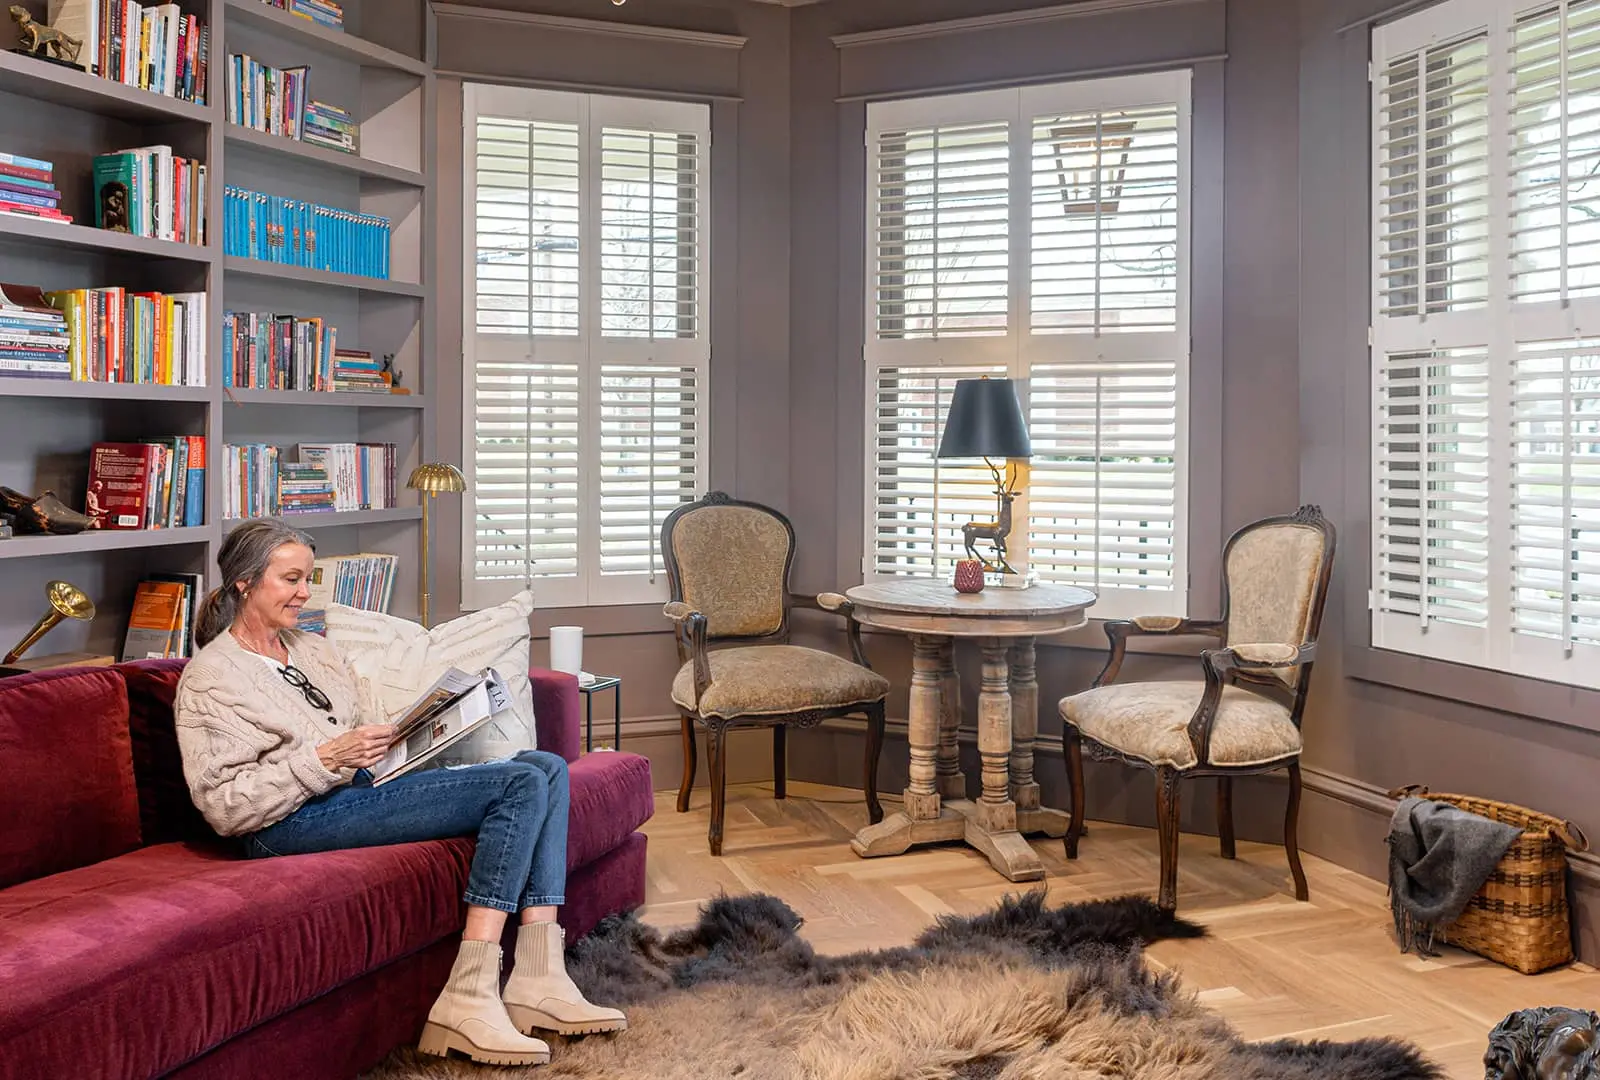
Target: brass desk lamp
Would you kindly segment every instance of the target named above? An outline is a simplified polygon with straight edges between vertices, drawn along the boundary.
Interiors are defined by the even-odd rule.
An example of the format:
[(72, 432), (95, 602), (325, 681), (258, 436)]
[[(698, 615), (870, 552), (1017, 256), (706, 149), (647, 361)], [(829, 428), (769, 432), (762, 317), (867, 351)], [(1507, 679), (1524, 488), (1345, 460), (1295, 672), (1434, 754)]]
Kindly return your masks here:
[[(1013, 505), (1022, 489), (1020, 470), (1007, 464), (1005, 476), (992, 459), (1028, 459), (1032, 453), (1029, 433), (1013, 380), (984, 378), (957, 380), (936, 457), (940, 459), (982, 458), (994, 477), (997, 512), (994, 521), (973, 521), (962, 525), (963, 541), (969, 558), (982, 562), (985, 572), (1004, 575), (1003, 584), (1025, 588), (1028, 576), (1019, 575), (1007, 558), (1008, 538), (1013, 528)], [(993, 558), (980, 557), (975, 543), (987, 539), (993, 546)]]

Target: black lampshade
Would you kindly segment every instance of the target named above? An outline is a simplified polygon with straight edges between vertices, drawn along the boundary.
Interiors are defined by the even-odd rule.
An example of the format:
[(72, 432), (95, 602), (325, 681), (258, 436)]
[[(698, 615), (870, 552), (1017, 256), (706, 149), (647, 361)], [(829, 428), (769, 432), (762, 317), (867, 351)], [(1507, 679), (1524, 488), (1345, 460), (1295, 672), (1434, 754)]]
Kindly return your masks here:
[(937, 454), (937, 458), (1026, 458), (1031, 456), (1030, 438), (1013, 380), (984, 378), (957, 381)]

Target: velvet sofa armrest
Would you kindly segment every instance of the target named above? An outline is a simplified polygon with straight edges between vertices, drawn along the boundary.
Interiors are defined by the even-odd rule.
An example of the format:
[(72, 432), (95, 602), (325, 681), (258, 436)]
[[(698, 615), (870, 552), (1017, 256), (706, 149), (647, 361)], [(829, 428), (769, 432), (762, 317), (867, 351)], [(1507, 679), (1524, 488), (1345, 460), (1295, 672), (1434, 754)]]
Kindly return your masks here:
[(578, 679), (575, 675), (532, 667), (529, 672), (535, 717), (537, 745), (539, 749), (558, 754), (570, 763), (579, 759), (582, 743), (582, 716)]

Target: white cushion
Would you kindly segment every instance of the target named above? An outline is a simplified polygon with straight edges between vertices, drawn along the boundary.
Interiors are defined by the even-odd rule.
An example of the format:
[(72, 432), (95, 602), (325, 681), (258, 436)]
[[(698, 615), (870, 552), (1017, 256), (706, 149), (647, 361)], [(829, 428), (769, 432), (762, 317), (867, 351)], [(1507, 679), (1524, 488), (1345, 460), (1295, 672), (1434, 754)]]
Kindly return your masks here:
[(535, 747), (536, 739), (529, 668), (530, 660), (529, 617), (533, 608), (533, 594), (525, 590), (502, 604), (467, 614), (426, 629), (418, 623), (383, 613), (330, 604), (326, 611), (326, 636), (357, 674), (367, 680), (389, 718), (403, 711), (451, 666), (470, 673), (487, 668), (495, 668), (507, 682), (514, 721), (501, 719), (487, 726), (500, 728), (471, 738), (477, 757), (493, 757)]
[[(1204, 683), (1195, 681), (1117, 683), (1093, 689), (1062, 699), (1059, 706), (1064, 722), (1077, 728), (1081, 734), (1128, 756), (1186, 771), (1198, 764), (1186, 730), (1203, 697)], [(1292, 722), (1288, 709), (1274, 700), (1236, 686), (1224, 686), (1212, 728), (1208, 754), (1212, 765), (1245, 767), (1270, 763), (1298, 754), (1302, 749), (1301, 734)]]

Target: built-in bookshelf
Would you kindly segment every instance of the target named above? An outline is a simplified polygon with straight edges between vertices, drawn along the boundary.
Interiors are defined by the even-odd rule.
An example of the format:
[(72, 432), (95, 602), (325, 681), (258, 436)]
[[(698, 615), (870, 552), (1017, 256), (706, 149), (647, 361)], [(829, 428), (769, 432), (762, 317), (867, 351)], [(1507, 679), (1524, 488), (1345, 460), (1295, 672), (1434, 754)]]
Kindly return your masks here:
[[(137, 583), (149, 573), (199, 573), (215, 586), (217, 549), (238, 520), (226, 518), (220, 454), (228, 444), (384, 443), (396, 447), (397, 506), (295, 515), (288, 520), (314, 535), (320, 556), (384, 551), (400, 556), (391, 612), (415, 617), (421, 514), (417, 495), (402, 486), (412, 467), (433, 457), (433, 222), (436, 179), (429, 122), (435, 111), (431, 60), (433, 17), (427, 0), (344, 0), (344, 27), (333, 29), (260, 0), (183, 0), (178, 9), (207, 29), (207, 95), (203, 103), (123, 84), (82, 70), (14, 53), (14, 24), (0, 23), (0, 152), (51, 161), (61, 206), (73, 223), (0, 213), (0, 281), (58, 291), (123, 287), (127, 292), (205, 295), (205, 385), (74, 381), (0, 376), (0, 484), (32, 495), (51, 489), (70, 506), (83, 510), (92, 445), (191, 434), (206, 440), (205, 525), (0, 539), (0, 588), (9, 601), (0, 620), (0, 651), (10, 646), (42, 614), (46, 582), (65, 579), (89, 593), (100, 613), (90, 625), (63, 621), (29, 655), (79, 651), (119, 653)], [(336, 326), (338, 347), (389, 359), (407, 393), (254, 389), (223, 385), (224, 312), (279, 312)], [(388, 221), (387, 276), (346, 273), (224, 254), (224, 189), (230, 186)], [(96, 156), (158, 144), (205, 166), (206, 242), (192, 245), (97, 228), (92, 177)], [(236, 53), (275, 69), (308, 68), (306, 93), (342, 126), (350, 152), (228, 123), (229, 58)], [(45, 21), (47, 0), (21, 0), (35, 18)]]

